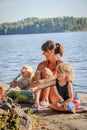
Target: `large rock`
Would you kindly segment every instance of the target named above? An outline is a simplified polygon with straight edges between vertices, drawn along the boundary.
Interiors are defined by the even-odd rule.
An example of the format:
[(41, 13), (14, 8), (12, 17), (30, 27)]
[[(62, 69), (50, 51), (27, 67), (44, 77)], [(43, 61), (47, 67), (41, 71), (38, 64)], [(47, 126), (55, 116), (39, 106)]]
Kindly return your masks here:
[(24, 111), (19, 104), (17, 104), (13, 103), (13, 100), (9, 98), (8, 97), (6, 101), (6, 99), (0, 103), (0, 109), (1, 107), (0, 111), (0, 115), (1, 114), (5, 112), (3, 111), (10, 110), (11, 117), (13, 117), (14, 114), (15, 116), (14, 118), (18, 117), (17, 116), (20, 117), (20, 121), (19, 130), (32, 130), (32, 121), (29, 115), (26, 113)]

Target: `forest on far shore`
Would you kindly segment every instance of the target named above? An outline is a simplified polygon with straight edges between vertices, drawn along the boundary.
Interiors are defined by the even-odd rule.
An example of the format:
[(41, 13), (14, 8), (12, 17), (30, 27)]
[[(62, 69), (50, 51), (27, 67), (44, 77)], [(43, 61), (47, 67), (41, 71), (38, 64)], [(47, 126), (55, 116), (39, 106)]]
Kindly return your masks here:
[(0, 24), (0, 35), (18, 34), (30, 34), (43, 33), (47, 33), (62, 32), (77, 31), (87, 31), (87, 18), (83, 17), (79, 18), (71, 17), (63, 17), (47, 18), (39, 18), (33, 17), (31, 18), (27, 18), (23, 20), (17, 21), (19, 22), (8, 23), (4, 23)]

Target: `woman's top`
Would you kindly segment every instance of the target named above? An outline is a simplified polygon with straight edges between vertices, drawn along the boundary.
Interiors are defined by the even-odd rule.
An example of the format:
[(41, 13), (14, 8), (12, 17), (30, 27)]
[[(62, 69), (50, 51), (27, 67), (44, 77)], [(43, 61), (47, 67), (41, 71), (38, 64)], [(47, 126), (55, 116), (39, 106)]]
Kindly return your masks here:
[[(21, 88), (20, 94), (24, 94), (28, 96), (28, 97), (32, 99), (33, 97), (34, 99), (34, 94), (30, 92), (26, 91), (30, 88), (30, 84), (24, 88)], [(24, 82), (21, 78), (19, 81), (18, 79), (19, 84), (24, 85)], [(30, 80), (30, 78), (27, 78), (25, 81)]]
[[(52, 71), (54, 75), (56, 72), (56, 68), (58, 64), (59, 66), (59, 64), (64, 62), (61, 60), (57, 60), (55, 65), (55, 69), (53, 70)], [(50, 61), (49, 60), (47, 61), (48, 60), (44, 61), (44, 66), (48, 68), (49, 68)]]
[(56, 80), (56, 85), (58, 92), (63, 99), (66, 100), (69, 98), (68, 91), (68, 81), (64, 86), (60, 86), (57, 79)]

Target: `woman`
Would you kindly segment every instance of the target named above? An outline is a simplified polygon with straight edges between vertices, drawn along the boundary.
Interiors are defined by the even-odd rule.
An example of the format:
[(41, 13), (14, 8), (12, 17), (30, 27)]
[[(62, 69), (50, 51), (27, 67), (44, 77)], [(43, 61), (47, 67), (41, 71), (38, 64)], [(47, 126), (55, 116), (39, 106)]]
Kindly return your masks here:
[[(64, 53), (64, 49), (62, 45), (58, 43), (54, 43), (56, 42), (50, 40), (46, 41), (42, 46), (41, 49), (43, 52), (44, 57), (45, 55), (46, 60), (43, 61), (39, 63), (39, 64), (36, 71), (35, 76), (35, 80), (43, 79), (49, 76), (56, 75), (56, 69), (57, 65), (63, 62), (60, 58), (60, 55), (61, 57)], [(56, 86), (52, 86), (54, 87), (44, 88), (43, 90), (39, 90), (36, 94), (35, 102), (34, 107), (38, 107), (39, 108), (40, 106), (47, 107), (49, 106), (49, 102), (55, 103), (54, 102), (58, 101), (58, 94), (56, 88)]]
[(59, 99), (55, 102), (51, 104), (50, 103), (50, 108), (58, 111), (63, 111), (67, 112), (66, 111), (74, 113), (85, 112), (87, 111), (87, 108), (83, 106), (80, 106), (80, 101), (78, 97), (77, 98), (77, 94), (74, 93), (73, 88), (72, 81), (73, 83), (73, 68), (69, 63), (65, 62), (60, 64), (57, 66), (57, 71), (56, 75), (53, 76), (53, 75), (45, 79), (38, 80), (40, 81), (38, 82), (34, 82), (36, 83), (32, 85), (34, 86), (30, 88), (30, 92), (34, 92), (34, 93), (38, 90), (40, 90), (47, 87), (50, 87), (51, 90), (52, 85), (56, 85), (57, 91), (58, 92), (57, 95), (57, 99)]

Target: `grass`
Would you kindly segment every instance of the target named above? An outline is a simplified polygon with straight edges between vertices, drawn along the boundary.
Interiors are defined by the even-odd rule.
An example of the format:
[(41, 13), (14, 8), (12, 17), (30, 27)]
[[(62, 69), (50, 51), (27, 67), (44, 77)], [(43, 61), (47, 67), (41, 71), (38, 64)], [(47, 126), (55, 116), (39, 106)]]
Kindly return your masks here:
[(39, 114), (33, 113), (33, 110), (31, 109), (28, 110), (28, 115), (29, 115), (32, 121), (32, 130), (36, 130), (36, 127), (38, 130), (38, 128), (43, 126), (44, 122), (42, 118)]

